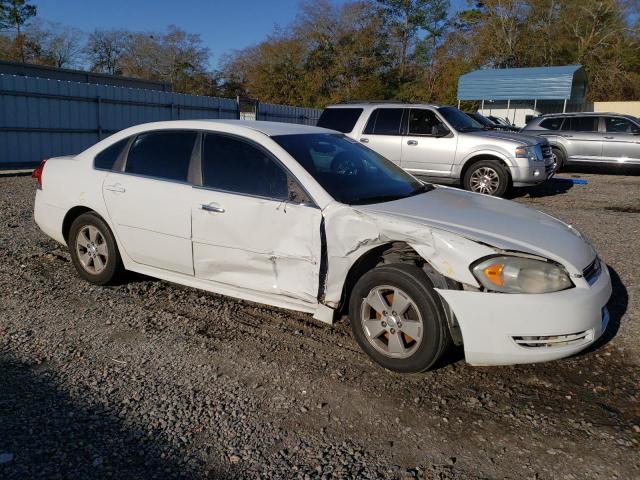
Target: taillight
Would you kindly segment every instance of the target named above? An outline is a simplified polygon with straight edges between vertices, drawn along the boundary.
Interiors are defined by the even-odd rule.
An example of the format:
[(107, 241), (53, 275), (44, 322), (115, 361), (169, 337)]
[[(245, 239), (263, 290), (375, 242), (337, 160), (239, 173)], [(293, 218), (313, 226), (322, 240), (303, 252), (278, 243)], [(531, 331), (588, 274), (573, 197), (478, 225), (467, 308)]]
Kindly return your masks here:
[(42, 176), (45, 164), (47, 160), (47, 159), (43, 160), (42, 160), (38, 167), (32, 172), (32, 178), (36, 179), (38, 183), (38, 188), (42, 190)]

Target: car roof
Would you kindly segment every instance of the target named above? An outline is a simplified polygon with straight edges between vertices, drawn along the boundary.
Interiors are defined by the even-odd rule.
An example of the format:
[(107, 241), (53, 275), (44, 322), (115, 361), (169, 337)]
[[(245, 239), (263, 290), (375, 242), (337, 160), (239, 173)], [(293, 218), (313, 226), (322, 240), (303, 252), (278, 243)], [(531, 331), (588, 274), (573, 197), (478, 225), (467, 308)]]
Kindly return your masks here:
[(313, 126), (280, 122), (245, 120), (203, 119), (196, 120), (179, 120), (154, 122), (137, 125), (136, 127), (139, 131), (150, 130), (157, 128), (165, 129), (170, 128), (214, 130), (217, 125), (233, 126), (237, 128), (239, 133), (245, 130), (257, 131), (268, 136), (317, 133), (337, 133), (333, 130)]
[(560, 113), (544, 114), (539, 116), (538, 118), (559, 117), (584, 116), (616, 116), (620, 117), (633, 118), (633, 116), (631, 115), (612, 112), (567, 112), (565, 113)]
[(352, 102), (346, 102), (327, 106), (326, 108), (354, 108), (377, 107), (391, 107), (400, 108), (423, 107), (430, 107), (437, 108), (443, 106), (442, 105), (427, 103), (406, 103), (399, 101), (356, 101)]

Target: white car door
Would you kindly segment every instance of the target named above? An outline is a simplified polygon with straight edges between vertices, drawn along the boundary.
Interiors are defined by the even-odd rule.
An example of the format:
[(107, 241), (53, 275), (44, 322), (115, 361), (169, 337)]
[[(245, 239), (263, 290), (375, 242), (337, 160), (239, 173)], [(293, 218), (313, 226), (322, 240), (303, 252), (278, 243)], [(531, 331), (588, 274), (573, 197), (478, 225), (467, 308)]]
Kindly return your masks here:
[(431, 109), (410, 109), (408, 123), (407, 134), (402, 137), (402, 148), (401, 167), (412, 173), (434, 176), (448, 176), (454, 163), (457, 147), (458, 136), (449, 131), (449, 135), (443, 135), (448, 129)]
[(235, 288), (271, 295), (283, 295), (310, 303), (317, 303), (321, 251), (320, 226), (322, 217), (321, 212), (283, 166), (262, 147), (245, 139), (225, 134), (206, 133), (202, 142), (200, 187), (194, 187), (192, 194), (192, 228), (195, 277)]
[(188, 170), (198, 132), (183, 130), (165, 130), (140, 134), (133, 140), (123, 164), (118, 166), (106, 176), (103, 182), (103, 196), (120, 245), (132, 260), (140, 264), (185, 274), (193, 275), (193, 264), (191, 242), (191, 186), (188, 182)]

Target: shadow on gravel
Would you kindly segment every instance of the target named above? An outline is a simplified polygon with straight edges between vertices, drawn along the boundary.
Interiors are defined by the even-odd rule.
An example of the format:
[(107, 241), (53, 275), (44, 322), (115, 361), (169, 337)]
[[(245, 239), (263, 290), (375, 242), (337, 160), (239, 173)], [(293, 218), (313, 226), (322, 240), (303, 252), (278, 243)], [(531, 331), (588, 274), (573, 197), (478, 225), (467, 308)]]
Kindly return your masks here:
[(563, 194), (567, 192), (574, 187), (574, 183), (553, 178), (542, 184), (533, 187), (513, 188), (511, 190), (506, 198), (513, 199), (522, 197), (539, 198)]
[(2, 359), (0, 363), (0, 479), (98, 478), (137, 479), (193, 478), (199, 476), (197, 470), (188, 468), (172, 460), (162, 458), (163, 453), (171, 455), (171, 446), (161, 443), (149, 433), (124, 424), (121, 420), (109, 413), (99, 406), (80, 406), (53, 385), (46, 375), (37, 373), (28, 364)]
[(633, 175), (640, 175), (640, 166), (612, 164), (601, 164), (597, 165), (570, 165), (563, 168), (562, 173), (584, 173), (610, 175), (622, 175), (626, 176)]
[(600, 348), (610, 342), (617, 334), (620, 328), (623, 317), (627, 310), (629, 302), (629, 298), (627, 290), (618, 274), (611, 266), (608, 267), (611, 278), (613, 291), (610, 301), (607, 305), (610, 317), (608, 327), (600, 339), (592, 345), (592, 349)]

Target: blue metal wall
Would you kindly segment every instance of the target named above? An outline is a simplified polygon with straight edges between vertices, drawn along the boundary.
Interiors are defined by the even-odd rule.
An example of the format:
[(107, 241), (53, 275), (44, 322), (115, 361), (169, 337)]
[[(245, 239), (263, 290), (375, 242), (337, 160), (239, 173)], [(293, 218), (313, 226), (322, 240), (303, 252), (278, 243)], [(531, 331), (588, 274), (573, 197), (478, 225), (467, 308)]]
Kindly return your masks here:
[(0, 75), (0, 165), (36, 163), (48, 157), (78, 153), (114, 132), (136, 124), (154, 121), (177, 119), (217, 118), (232, 119), (238, 118), (238, 106), (235, 99), (188, 95), (159, 91), (90, 84), (10, 75)]
[(315, 126), (323, 109), (318, 109), (302, 107), (294, 107), (282, 105), (262, 103), (258, 103), (256, 109), (256, 120), (276, 121), (277, 122), (304, 124)]

